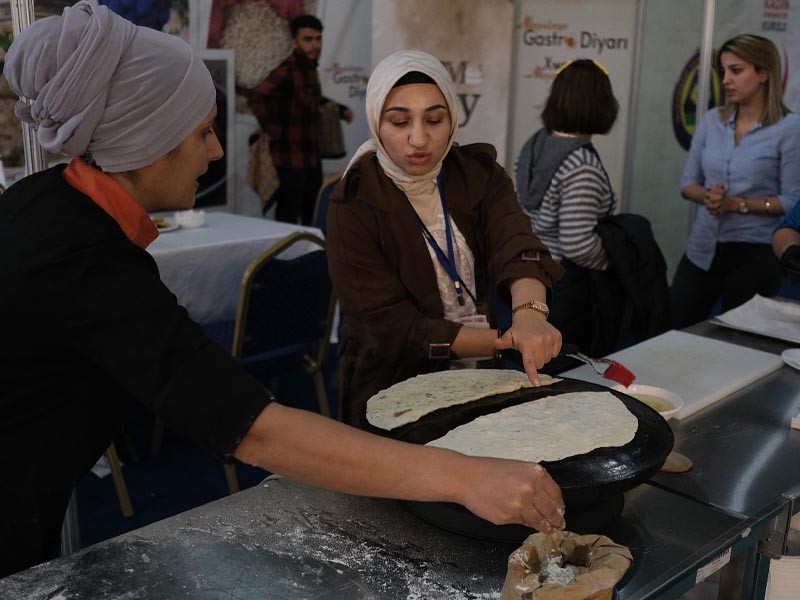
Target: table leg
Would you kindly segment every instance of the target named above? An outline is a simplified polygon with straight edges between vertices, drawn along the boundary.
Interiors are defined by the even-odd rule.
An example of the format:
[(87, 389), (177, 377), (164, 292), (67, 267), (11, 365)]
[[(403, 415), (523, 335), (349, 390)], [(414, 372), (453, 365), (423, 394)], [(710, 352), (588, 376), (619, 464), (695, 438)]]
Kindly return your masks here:
[(77, 505), (77, 496), (74, 490), (65, 515), (62, 526), (61, 541), (61, 555), (64, 556), (70, 555), (80, 549), (79, 523)]
[(764, 600), (766, 595), (766, 591), (771, 559), (760, 553), (756, 553), (754, 568), (752, 572), (753, 573), (752, 590), (753, 590), (752, 597), (755, 600)]

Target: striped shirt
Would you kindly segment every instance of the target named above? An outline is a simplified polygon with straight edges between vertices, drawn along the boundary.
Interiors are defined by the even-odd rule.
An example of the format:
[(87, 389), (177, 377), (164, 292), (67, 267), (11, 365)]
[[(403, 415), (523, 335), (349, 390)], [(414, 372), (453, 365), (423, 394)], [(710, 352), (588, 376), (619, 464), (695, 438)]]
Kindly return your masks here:
[(598, 155), (586, 147), (580, 147), (567, 155), (555, 173), (538, 209), (530, 215), (533, 230), (549, 250), (555, 260), (565, 258), (580, 266), (598, 270), (607, 270), (609, 263), (599, 237), (594, 231), (598, 220), (613, 213), (617, 201)]

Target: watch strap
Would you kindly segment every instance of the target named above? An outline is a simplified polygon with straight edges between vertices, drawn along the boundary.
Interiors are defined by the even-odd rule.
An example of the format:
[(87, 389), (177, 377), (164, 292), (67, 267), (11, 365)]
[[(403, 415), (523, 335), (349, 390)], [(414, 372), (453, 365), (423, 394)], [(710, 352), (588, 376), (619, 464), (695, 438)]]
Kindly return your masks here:
[(525, 309), (531, 309), (539, 312), (547, 316), (549, 315), (549, 307), (545, 303), (538, 301), (534, 300), (522, 304), (517, 306), (512, 309), (512, 315), (514, 315), (517, 311)]

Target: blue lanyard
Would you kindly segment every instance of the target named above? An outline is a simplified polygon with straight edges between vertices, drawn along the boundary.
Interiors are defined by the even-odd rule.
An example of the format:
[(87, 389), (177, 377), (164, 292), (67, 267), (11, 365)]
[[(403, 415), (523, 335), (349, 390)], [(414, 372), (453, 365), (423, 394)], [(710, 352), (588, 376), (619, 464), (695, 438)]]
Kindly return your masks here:
[(464, 306), (465, 304), (461, 282), (455, 263), (455, 256), (453, 248), (452, 232), (450, 218), (447, 209), (444, 191), (442, 184), (442, 176), (441, 171), (437, 177), (437, 185), (440, 196), (445, 223), (445, 230), (448, 254), (447, 257), (444, 253), (413, 207), (411, 206), (413, 212), (423, 232), (424, 237), (433, 250), (439, 262), (449, 275), (453, 283), (456, 292), (459, 305)]

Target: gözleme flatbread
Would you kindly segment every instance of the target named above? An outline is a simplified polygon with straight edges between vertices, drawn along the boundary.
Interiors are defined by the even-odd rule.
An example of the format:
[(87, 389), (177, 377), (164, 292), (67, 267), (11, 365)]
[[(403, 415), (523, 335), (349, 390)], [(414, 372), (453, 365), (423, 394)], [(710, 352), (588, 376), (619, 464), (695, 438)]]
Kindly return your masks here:
[[(462, 369), (444, 371), (420, 375), (394, 385), (376, 394), (368, 400), (366, 414), (368, 422), (374, 426), (388, 431), (418, 420), (423, 416), (443, 408), (463, 404), (486, 397), (515, 391), (524, 387), (533, 387), (525, 372), (497, 369)], [(540, 374), (541, 385), (549, 385), (562, 380)]]
[(439, 439), (431, 441), (428, 445), (451, 449), (469, 455), (513, 459), (537, 462), (554, 461), (589, 452), (599, 447), (616, 447), (624, 445), (633, 439), (638, 427), (638, 420), (617, 397), (608, 392), (574, 392), (544, 398), (511, 407), (476, 419), (452, 430)]

